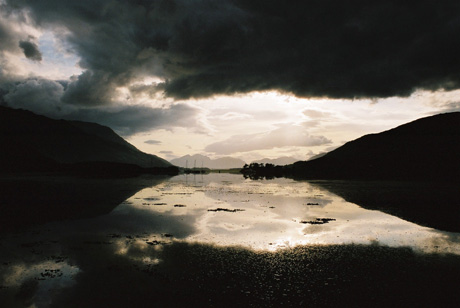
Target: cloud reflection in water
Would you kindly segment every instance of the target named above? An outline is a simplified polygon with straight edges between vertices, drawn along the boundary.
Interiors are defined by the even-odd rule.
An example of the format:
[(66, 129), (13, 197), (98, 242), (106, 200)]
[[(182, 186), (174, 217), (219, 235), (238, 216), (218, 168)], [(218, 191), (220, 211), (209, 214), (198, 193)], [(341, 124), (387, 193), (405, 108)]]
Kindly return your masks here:
[[(79, 220), (50, 223), (21, 232), (2, 235), (0, 239), (0, 300), (10, 307), (101, 307), (209, 304), (209, 299), (218, 305), (236, 305), (323, 304), (330, 300), (341, 300), (341, 304), (352, 303), (358, 291), (373, 289), (376, 294), (360, 296), (360, 300), (369, 304), (377, 296), (384, 300), (387, 294), (412, 297), (412, 291), (419, 293), (427, 285), (422, 281), (436, 281), (440, 286), (436, 292), (444, 293), (444, 300), (451, 299), (453, 285), (447, 284), (446, 275), (457, 276), (460, 272), (460, 237), (458, 233), (443, 232), (411, 223), (379, 211), (364, 209), (339, 197), (316, 185), (284, 179), (265, 181), (244, 180), (240, 175), (211, 174), (203, 176), (182, 175), (143, 189), (125, 201), (107, 215)], [(370, 282), (370, 278), (384, 288), (376, 290)], [(220, 208), (230, 211), (207, 211)]]
[[(123, 206), (160, 215), (164, 219), (168, 218), (192, 223), (194, 231), (185, 236), (185, 232), (178, 233), (184, 241), (224, 245), (240, 245), (257, 249), (272, 249), (279, 247), (275, 244), (289, 242), (291, 246), (299, 244), (367, 244), (376, 242), (393, 247), (407, 246), (426, 252), (440, 251), (460, 254), (460, 247), (457, 241), (458, 235), (420, 226), (379, 211), (364, 209), (355, 204), (347, 202), (317, 185), (285, 179), (278, 179), (267, 181), (256, 181), (246, 180), (238, 175), (211, 174), (206, 176), (194, 175), (181, 175), (152, 188), (146, 188), (127, 200), (131, 204)], [(207, 210), (216, 208), (245, 211), (233, 212), (211, 212)], [(174, 233), (171, 225), (163, 232)], [(179, 208), (172, 206), (179, 203), (184, 206)], [(334, 219), (323, 223), (324, 218)], [(322, 224), (311, 224), (316, 220)]]

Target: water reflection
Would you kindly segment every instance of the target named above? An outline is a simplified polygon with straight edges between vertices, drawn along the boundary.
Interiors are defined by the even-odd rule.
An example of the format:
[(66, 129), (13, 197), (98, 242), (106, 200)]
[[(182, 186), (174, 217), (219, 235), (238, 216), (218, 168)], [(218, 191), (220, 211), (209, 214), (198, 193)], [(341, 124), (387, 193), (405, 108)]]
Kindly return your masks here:
[(376, 210), (367, 210), (355, 204), (348, 202), (319, 185), (279, 178), (268, 181), (254, 181), (245, 179), (238, 175), (218, 174), (209, 175), (181, 175), (154, 187), (146, 188), (130, 198), (114, 212), (125, 211), (141, 211), (182, 222), (193, 223), (193, 228), (188, 224), (188, 229), (179, 231), (176, 226), (170, 226), (163, 230), (185, 241), (225, 245), (240, 245), (251, 248), (273, 250), (280, 247), (290, 247), (307, 244), (362, 244), (379, 243), (393, 247), (408, 246), (421, 251), (428, 252), (440, 251), (460, 254), (459, 235), (420, 226)]
[[(420, 226), (377, 210), (368, 210), (347, 201), (317, 183), (297, 182), (287, 179), (255, 181), (231, 174), (210, 174), (206, 175), (184, 175), (137, 185), (139, 191), (124, 201), (108, 214), (76, 220), (56, 221), (20, 232), (1, 234), (0, 239), (0, 301), (7, 307), (59, 307), (194, 306), (227, 306), (242, 305), (269, 306), (318, 304), (324, 306), (354, 304), (358, 293), (363, 306), (375, 304), (375, 297), (388, 304), (398, 295), (402, 301), (427, 288), (425, 281), (437, 281), (437, 294), (443, 294), (443, 300), (459, 302), (451, 291), (457, 287), (447, 283), (445, 277), (457, 277), (460, 273), (460, 235)], [(432, 304), (439, 303), (428, 297), (418, 296), (417, 300)], [(366, 295), (363, 290), (376, 293)]]
[(460, 226), (458, 222), (460, 219), (460, 188), (458, 183), (438, 182), (403, 182), (381, 181), (315, 181), (310, 183), (321, 187), (343, 198), (347, 201), (356, 204), (367, 209), (378, 210), (426, 226), (442, 230), (456, 232), (460, 232)]
[(37, 175), (33, 176), (9, 175), (2, 175), (0, 179), (0, 232), (19, 230), (35, 224), (42, 224), (47, 222), (98, 216), (109, 213), (122, 202), (143, 188), (153, 186), (167, 179), (167, 177), (157, 176), (145, 176), (133, 178), (80, 178), (65, 176), (51, 176)]

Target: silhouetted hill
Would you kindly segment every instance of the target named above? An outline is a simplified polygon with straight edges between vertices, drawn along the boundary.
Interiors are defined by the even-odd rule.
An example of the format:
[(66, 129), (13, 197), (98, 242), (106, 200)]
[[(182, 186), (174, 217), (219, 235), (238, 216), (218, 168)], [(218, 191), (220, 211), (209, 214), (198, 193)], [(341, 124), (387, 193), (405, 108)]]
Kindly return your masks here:
[(442, 114), (420, 119), (381, 133), (366, 135), (353, 141), (349, 142), (324, 156), (311, 161), (299, 162), (289, 166), (289, 172), (293, 177), (315, 179), (379, 179), (402, 180), (431, 180), (460, 181), (460, 112)]
[(224, 157), (216, 159), (212, 159), (206, 156), (198, 154), (193, 155), (186, 155), (182, 157), (171, 160), (170, 163), (179, 167), (184, 167), (193, 168), (196, 160), (196, 167), (199, 168), (203, 167), (213, 169), (222, 169), (241, 168), (245, 163), (243, 160), (230, 157)]
[(163, 159), (140, 151), (122, 138), (109, 128), (98, 124), (78, 121), (55, 120), (23, 110), (18, 110), (0, 106), (0, 170), (7, 171), (45, 171), (54, 169), (60, 164), (69, 164), (95, 162), (106, 162), (137, 165), (144, 168), (157, 167), (171, 167), (170, 163)]
[(328, 152), (323, 152), (325, 153), (321, 153), (313, 156), (308, 159), (308, 161), (314, 160), (321, 157), (325, 156), (327, 153)]

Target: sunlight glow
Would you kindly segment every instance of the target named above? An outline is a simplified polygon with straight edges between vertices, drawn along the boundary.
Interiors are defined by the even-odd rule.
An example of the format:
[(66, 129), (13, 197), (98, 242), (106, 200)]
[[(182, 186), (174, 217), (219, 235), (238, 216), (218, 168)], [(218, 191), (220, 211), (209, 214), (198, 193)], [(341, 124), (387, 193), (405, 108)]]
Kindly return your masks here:
[[(143, 215), (171, 219), (181, 223), (166, 227), (177, 232), (177, 236), (166, 237), (161, 234), (146, 234), (144, 238), (128, 240), (122, 239), (118, 244), (118, 253), (125, 254), (132, 248), (144, 250), (150, 247), (143, 242), (153, 239), (159, 243), (166, 244), (176, 241), (190, 243), (202, 243), (220, 246), (242, 246), (257, 250), (275, 251), (279, 249), (289, 249), (300, 245), (315, 244), (323, 245), (366, 244), (378, 243), (392, 247), (408, 246), (418, 251), (429, 252), (444, 251), (460, 255), (460, 246), (452, 242), (456, 235), (417, 225), (379, 211), (368, 210), (349, 202), (319, 186), (305, 182), (295, 182), (289, 179), (276, 179), (268, 181), (257, 181), (245, 180), (239, 175), (210, 174), (203, 176), (178, 175), (169, 181), (140, 191), (117, 209), (114, 214), (119, 215), (133, 211), (137, 211)], [(318, 218), (331, 220), (324, 222), (318, 221)], [(163, 245), (154, 245), (155, 250)]]
[[(257, 92), (232, 96), (217, 96), (207, 99), (189, 100), (188, 103), (202, 110), (200, 116), (207, 125), (208, 133), (195, 133), (190, 129), (175, 129), (171, 131), (153, 131), (148, 134), (131, 136), (129, 140), (142, 150), (159, 154), (165, 150), (169, 158), (198, 153), (214, 158), (229, 156), (242, 159), (248, 162), (266, 157), (273, 158), (289, 155), (301, 160), (305, 160), (317, 154), (329, 151), (349, 141), (370, 133), (377, 133), (434, 113), (447, 103), (453, 101), (460, 91), (444, 92), (436, 92), (420, 91), (407, 98), (391, 98), (375, 100), (312, 99), (295, 97), (273, 91)], [(258, 148), (230, 154), (222, 154), (206, 152), (206, 146), (215, 142), (229, 140), (234, 136), (246, 136), (250, 133), (262, 137), (283, 125), (289, 125), (293, 127), (301, 127), (308, 135), (319, 136), (332, 140), (332, 143), (319, 146), (281, 146), (268, 149)], [(143, 142), (152, 138), (156, 140), (165, 140), (162, 144), (149, 145)], [(292, 130), (285, 132), (285, 136), (291, 138), (293, 134)]]

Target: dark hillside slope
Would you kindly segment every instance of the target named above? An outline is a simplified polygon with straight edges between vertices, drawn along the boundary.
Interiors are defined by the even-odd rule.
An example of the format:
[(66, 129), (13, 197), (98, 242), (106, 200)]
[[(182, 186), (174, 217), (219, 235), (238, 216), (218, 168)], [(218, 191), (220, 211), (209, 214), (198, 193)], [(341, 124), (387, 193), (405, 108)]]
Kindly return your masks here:
[(37, 115), (29, 111), (17, 110), (0, 106), (0, 170), (14, 171), (19, 170), (33, 171), (48, 170), (54, 165), (61, 163), (102, 162), (112, 162), (137, 165), (143, 167), (170, 167), (170, 163), (154, 155), (147, 154), (138, 150), (119, 136), (109, 128), (93, 123), (75, 121), (57, 120)]
[(420, 119), (381, 133), (366, 135), (353, 141), (349, 142), (324, 156), (312, 161), (298, 162), (290, 166), (289, 172), (295, 177), (314, 179), (370, 179), (403, 180), (427, 180), (460, 181), (460, 112), (442, 114)]

